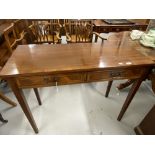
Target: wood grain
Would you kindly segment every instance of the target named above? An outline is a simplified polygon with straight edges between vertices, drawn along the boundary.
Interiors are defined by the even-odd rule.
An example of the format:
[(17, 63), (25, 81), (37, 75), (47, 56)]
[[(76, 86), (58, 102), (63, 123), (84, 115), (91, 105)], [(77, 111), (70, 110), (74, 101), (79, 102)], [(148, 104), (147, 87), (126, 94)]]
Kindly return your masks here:
[(148, 52), (150, 53), (154, 51), (153, 49), (143, 47), (137, 42), (132, 41), (128, 36), (128, 33), (123, 33), (123, 35), (119, 34), (109, 36), (109, 39), (102, 44), (98, 43), (82, 43), (54, 45), (50, 45), (46, 44), (42, 45), (19, 45), (0, 73), (2, 77), (12, 77), (30, 75), (44, 75), (50, 73), (54, 74), (79, 71), (90, 71), (94, 70), (98, 71), (106, 69), (121, 69), (132, 68), (141, 66), (141, 67), (149, 65), (153, 65), (155, 63), (143, 52)]
[[(140, 45), (139, 42), (133, 41), (129, 38), (129, 32), (122, 33), (110, 34), (108, 40), (103, 43), (82, 43), (54, 45), (45, 44), (41, 45), (19, 45), (13, 53), (11, 57), (1, 71), (0, 76), (8, 80), (23, 110), (35, 132), (38, 133), (38, 129), (34, 120), (31, 112), (26, 101), (23, 93), (21, 88), (36, 88), (39, 86), (48, 86), (56, 84), (69, 84), (85, 82), (91, 82), (96, 81), (121, 79), (136, 78), (133, 86), (129, 93), (120, 113), (118, 120), (120, 120), (124, 114), (132, 100), (138, 89), (142, 81), (147, 77), (150, 72), (150, 69), (155, 65), (154, 58), (150, 56), (145, 53), (146, 51), (153, 52), (153, 50), (149, 48), (146, 48)], [(106, 95), (108, 95), (110, 88), (111, 83), (109, 83), (109, 87)]]
[(135, 29), (137, 30), (141, 30), (145, 31), (148, 25), (148, 19), (135, 19), (137, 20), (130, 19), (130, 21), (136, 23), (134, 24), (125, 24), (127, 25), (121, 24), (123, 25), (119, 24), (115, 25), (116, 24), (109, 24), (105, 22), (105, 21), (101, 19), (98, 19), (93, 21), (94, 25), (93, 30), (99, 33), (117, 32), (126, 31), (130, 31)]

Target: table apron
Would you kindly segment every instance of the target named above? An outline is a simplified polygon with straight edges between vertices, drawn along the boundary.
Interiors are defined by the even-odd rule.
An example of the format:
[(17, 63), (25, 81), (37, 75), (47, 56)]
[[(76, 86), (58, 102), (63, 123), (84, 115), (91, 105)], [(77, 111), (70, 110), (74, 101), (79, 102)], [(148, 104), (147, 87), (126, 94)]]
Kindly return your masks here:
[(63, 85), (74, 84), (91, 82), (104, 81), (114, 80), (129, 79), (133, 79), (140, 78), (145, 68), (141, 67), (137, 67), (137, 68), (116, 69), (106, 69), (98, 71), (77, 72), (60, 74), (51, 74), (43, 75), (25, 76), (21, 76), (16, 78), (16, 81), (19, 88), (32, 88), (54, 86), (59, 85)]

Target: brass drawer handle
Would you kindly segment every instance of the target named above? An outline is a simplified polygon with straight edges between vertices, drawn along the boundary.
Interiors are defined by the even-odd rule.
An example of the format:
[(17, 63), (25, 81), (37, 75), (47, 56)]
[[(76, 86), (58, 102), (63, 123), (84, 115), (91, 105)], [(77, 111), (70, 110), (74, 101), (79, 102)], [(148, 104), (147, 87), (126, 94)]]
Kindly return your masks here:
[(47, 83), (48, 83), (52, 81), (51, 78), (48, 77), (44, 77), (43, 80)]
[(53, 80), (53, 82), (58, 82), (59, 81), (59, 77), (54, 77)]
[(59, 81), (59, 77), (46, 77), (46, 76), (43, 78), (46, 83), (57, 82)]
[(116, 31), (120, 31), (119, 27), (118, 29), (117, 27)]
[(109, 75), (111, 76), (109, 77), (120, 77), (122, 75), (123, 71), (110, 71)]

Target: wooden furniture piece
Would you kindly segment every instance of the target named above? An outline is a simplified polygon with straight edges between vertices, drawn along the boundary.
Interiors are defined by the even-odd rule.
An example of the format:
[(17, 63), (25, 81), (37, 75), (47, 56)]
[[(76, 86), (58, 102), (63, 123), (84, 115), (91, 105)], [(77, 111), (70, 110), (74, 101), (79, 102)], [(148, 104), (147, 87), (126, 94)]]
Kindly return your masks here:
[[(67, 43), (91, 43), (93, 40), (93, 35), (95, 35), (95, 41), (96, 43), (99, 37), (102, 41), (102, 44), (104, 40), (108, 40), (105, 38), (101, 37), (98, 33), (94, 32), (93, 31), (93, 22), (92, 20), (80, 19), (81, 20), (76, 19), (72, 20), (71, 19), (69, 20), (64, 20), (64, 24), (63, 26), (65, 29), (66, 35), (66, 39)], [(107, 88), (106, 95), (107, 96), (110, 90), (110, 84)]]
[[(10, 105), (14, 106), (14, 107), (18, 104), (15, 103), (7, 97), (1, 92), (0, 93), (0, 99), (9, 104)], [(0, 121), (4, 123), (6, 123), (9, 121), (5, 120), (4, 121), (4, 117), (3, 119), (1, 112), (0, 114)], [(0, 67), (0, 72), (2, 68), (3, 67)]]
[(9, 104), (9, 105), (16, 106), (18, 104), (15, 103), (7, 97), (1, 92), (0, 93), (0, 99)]
[(9, 20), (5, 19), (0, 19), (0, 36), (3, 35), (3, 30), (9, 26), (11, 25), (11, 23), (15, 20), (7, 19)]
[(119, 89), (117, 90), (121, 90), (129, 86), (134, 83), (134, 79), (130, 80), (132, 79), (130, 79), (125, 82), (121, 83), (117, 86), (115, 86)]
[[(17, 46), (17, 45), (25, 43), (26, 42), (23, 42), (24, 37), (24, 33), (18, 40), (14, 29), (14, 25), (12, 23), (11, 26), (10, 26), (6, 29), (4, 31), (4, 36), (6, 43), (7, 46), (9, 51), (10, 51), (10, 55), (12, 54), (14, 50)], [(41, 105), (41, 101), (39, 97), (39, 93), (37, 89), (38, 88), (34, 88), (34, 91), (36, 95), (39, 105)], [(22, 54), (22, 51), (21, 52)]]
[[(16, 44), (15, 40), (17, 39), (17, 36), (16, 32), (13, 25), (12, 25), (15, 20), (0, 20), (0, 66), (1, 66), (0, 68), (4, 66), (4, 65), (7, 61), (10, 56), (11, 56), (12, 52), (12, 48), (14, 48), (13, 43), (16, 47), (15, 43)], [(0, 98), (6, 102), (14, 104), (13, 102), (3, 95), (3, 93), (0, 93)], [(18, 38), (19, 40), (20, 38), (20, 37)], [(5, 37), (4, 35), (5, 32)]]
[[(0, 93), (0, 99), (9, 104), (9, 105), (16, 106), (18, 104), (15, 103), (7, 97), (1, 92)], [(5, 120), (4, 119), (1, 114), (0, 112), (0, 121), (4, 123), (6, 123), (9, 121)]]
[(19, 38), (17, 38), (16, 33), (14, 29), (14, 25), (12, 24), (4, 30), (4, 36), (6, 43), (8, 49), (11, 54), (12, 54), (13, 50), (17, 47), (18, 44), (23, 44), (24, 35), (23, 35)]
[(5, 120), (1, 114), (0, 112), (0, 121), (4, 123), (7, 123), (8, 121), (9, 120)]
[(136, 20), (130, 19), (130, 21), (136, 23), (134, 24), (121, 24), (119, 25), (109, 24), (104, 21), (104, 19), (98, 19), (93, 21), (94, 25), (93, 29), (95, 32), (102, 33), (117, 32), (126, 31), (130, 31), (135, 29), (140, 30), (141, 30), (145, 31), (147, 28), (149, 21), (148, 19), (143, 19), (145, 20), (140, 19), (138, 21), (138, 19)]
[(7, 61), (11, 55), (11, 54), (8, 49), (4, 40), (0, 45), (0, 66), (4, 66)]
[(61, 43), (61, 38), (60, 33), (61, 25), (60, 25), (58, 20), (31, 20), (32, 24), (33, 25), (30, 25), (27, 31), (30, 37), (31, 36), (31, 38), (30, 38), (32, 43), (36, 44), (47, 43), (53, 43), (53, 44), (57, 43)]
[(10, 56), (10, 53), (7, 48), (4, 37), (4, 31), (3, 33), (4, 29), (5, 29), (10, 26), (10, 24), (14, 21), (12, 20), (2, 20), (1, 18), (0, 23), (0, 66), (4, 66), (4, 65), (7, 61)]
[[(126, 82), (122, 83), (121, 83), (116, 87), (120, 90), (121, 90), (129, 86), (133, 83), (133, 80), (129, 80), (131, 79), (127, 80)], [(146, 22), (148, 25), (146, 30), (147, 32), (150, 28), (154, 28), (155, 26), (155, 20), (151, 19), (153, 20), (146, 20)]]
[[(129, 49), (132, 48), (136, 51), (138, 51), (149, 58), (151, 60), (154, 62), (155, 62), (155, 53), (153, 48), (144, 47), (142, 44), (141, 46), (138, 40), (134, 41), (133, 42), (130, 38), (129, 32), (123, 32), (116, 34), (112, 35), (113, 39), (116, 39), (116, 36), (119, 42), (120, 40), (120, 46), (124, 46), (128, 47)], [(155, 89), (155, 75), (151, 73), (153, 72), (151, 70), (148, 75), (144, 77), (143, 78), (144, 81), (147, 77), (148, 78), (152, 80), (152, 87), (154, 91)], [(123, 116), (122, 111), (126, 110), (128, 108), (129, 104), (124, 104), (118, 117), (118, 120), (121, 120), (122, 116)], [(126, 86), (127, 85), (133, 84), (131, 89), (133, 88), (136, 81), (136, 79), (133, 79), (129, 78), (130, 80), (126, 82)], [(108, 88), (107, 91), (110, 91), (111, 85), (112, 85), (112, 81), (111, 80), (108, 84)], [(122, 40), (124, 40), (123, 43), (123, 45), (122, 44)], [(106, 93), (108, 97), (108, 95), (108, 94), (110, 92)], [(154, 66), (154, 64), (152, 67), (153, 70)], [(113, 34), (112, 32), (111, 34)], [(120, 64), (122, 64), (121, 62)], [(128, 100), (127, 98), (126, 100)], [(129, 63), (130, 65), (130, 62)]]
[(150, 70), (155, 63), (146, 56), (142, 54), (140, 49), (143, 48), (138, 44), (134, 44), (129, 38), (125, 38), (130, 34), (123, 34), (124, 37), (119, 40), (120, 34), (116, 34), (116, 35), (109, 37), (109, 40), (104, 42), (104, 44), (98, 43), (59, 44), (51, 46), (47, 44), (35, 45), (22, 45), (18, 46), (14, 53), (8, 61), (1, 72), (0, 76), (7, 80), (11, 87), (22, 109), (30, 123), (35, 132), (38, 133), (39, 131), (33, 117), (27, 102), (24, 96), (22, 89), (27, 88), (42, 87), (56, 85), (72, 84), (99, 81), (106, 81), (118, 79), (136, 79), (133, 86), (129, 92), (129, 93), (120, 114), (122, 117), (131, 101), (132, 100), (142, 81), (148, 74)]
[(92, 42), (93, 36), (94, 33), (95, 37), (95, 42), (97, 41), (98, 37), (103, 40), (102, 41), (102, 42), (107, 39), (104, 38), (102, 37), (98, 34), (99, 33), (93, 32), (93, 21), (91, 20), (84, 20), (80, 19), (82, 20), (71, 20), (63, 21), (66, 23), (64, 24), (66, 35), (66, 39), (67, 43), (77, 43)]
[[(141, 135), (155, 135), (155, 106), (153, 106), (146, 116), (144, 118), (139, 125), (134, 128), (134, 129), (136, 133), (136, 134)], [(152, 72), (149, 76), (149, 78), (152, 82), (152, 89), (155, 94), (155, 75), (154, 68)], [(153, 54), (152, 57), (153, 61), (155, 57), (154, 58), (155, 54)]]
[[(7, 97), (1, 92), (0, 93), (0, 99), (13, 106), (14, 106), (18, 105), (15, 103)], [(6, 123), (9, 121), (5, 120), (4, 119), (1, 114), (0, 112), (0, 121), (4, 123)]]
[(136, 133), (136, 134), (141, 135), (155, 135), (155, 106), (152, 107), (152, 108), (144, 118), (138, 126), (134, 128), (134, 129)]
[(14, 28), (16, 35), (17, 39), (20, 39), (21, 37), (26, 35), (27, 29), (29, 25), (28, 24), (27, 20), (23, 19), (17, 19), (19, 20), (15, 20), (13, 23)]

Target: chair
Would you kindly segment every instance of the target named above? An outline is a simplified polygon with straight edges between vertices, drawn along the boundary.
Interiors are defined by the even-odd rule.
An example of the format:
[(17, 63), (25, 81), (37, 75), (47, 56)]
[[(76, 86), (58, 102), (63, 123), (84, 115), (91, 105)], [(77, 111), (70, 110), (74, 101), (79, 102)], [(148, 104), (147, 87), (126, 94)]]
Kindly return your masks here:
[(61, 43), (61, 38), (60, 34), (61, 24), (59, 24), (59, 20), (32, 20), (32, 25), (29, 26), (27, 31), (28, 31), (29, 36), (30, 36), (29, 40), (33, 43), (36, 44), (47, 43), (51, 44), (51, 43), (55, 44), (57, 43)]
[(18, 39), (15, 31), (14, 26), (12, 23), (11, 25), (4, 30), (4, 36), (6, 44), (7, 47), (11, 55), (13, 51), (17, 46), (19, 44), (23, 44), (24, 42), (23, 38), (24, 40), (24, 35), (21, 35), (20, 39), (19, 37)]
[[(96, 43), (99, 37), (102, 41), (102, 44), (105, 39), (106, 41), (106, 38), (104, 38), (97, 33), (95, 32), (93, 32), (93, 21), (91, 20), (65, 20), (64, 23), (66, 34), (66, 39), (67, 43), (85, 43), (92, 42), (93, 40), (93, 35), (95, 35), (95, 41)], [(105, 95), (105, 97), (109, 97), (108, 96), (112, 83), (112, 81), (109, 81), (108, 84), (107, 89)]]
[[(14, 106), (18, 105), (4, 95), (1, 91), (0, 93), (0, 99), (13, 106)], [(0, 114), (0, 121), (4, 123), (6, 123), (9, 121), (5, 120), (4, 121), (4, 117), (3, 119), (1, 112)]]
[[(11, 26), (10, 26), (4, 30), (4, 36), (6, 44), (10, 53), (12, 54), (14, 49), (20, 44), (25, 44), (24, 35), (21, 35), (21, 36), (18, 40), (14, 29), (14, 25), (12, 23)], [(39, 105), (41, 105), (41, 101), (39, 95), (38, 89), (37, 88), (33, 88), (36, 95), (37, 99), (39, 103)]]
[(16, 34), (17, 39), (20, 39), (23, 35), (23, 38), (26, 34), (26, 32), (28, 25), (28, 24), (27, 20), (21, 19), (17, 19), (19, 20), (15, 20), (13, 23), (14, 27), (14, 30)]
[[(0, 99), (9, 104), (10, 105), (14, 106), (14, 107), (18, 105), (15, 103), (7, 97), (1, 92), (0, 93)], [(5, 123), (9, 122), (3, 118), (1, 112), (0, 115), (0, 121), (4, 123)], [(0, 67), (0, 71), (2, 68), (3, 67)], [(1, 81), (0, 80), (0, 82), (1, 82)]]
[(66, 35), (66, 39), (67, 43), (83, 43), (92, 42), (93, 38), (93, 35), (95, 35), (95, 42), (97, 42), (97, 40), (99, 37), (102, 41), (107, 40), (101, 36), (96, 32), (93, 32), (93, 21), (91, 20), (87, 20), (81, 19), (83, 20), (64, 20), (64, 24)]
[(6, 121), (3, 117), (1, 113), (0, 114), (0, 121), (4, 123), (7, 123), (8, 121), (7, 119)]

